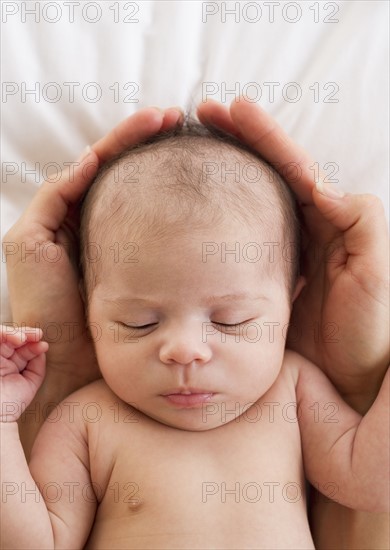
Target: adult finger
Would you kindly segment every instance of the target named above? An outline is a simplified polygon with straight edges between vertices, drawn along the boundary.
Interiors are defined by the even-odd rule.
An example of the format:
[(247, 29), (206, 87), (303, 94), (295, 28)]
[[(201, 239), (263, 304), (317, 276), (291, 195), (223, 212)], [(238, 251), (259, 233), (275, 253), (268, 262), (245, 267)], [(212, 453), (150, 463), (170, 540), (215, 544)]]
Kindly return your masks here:
[(200, 104), (197, 109), (197, 115), (200, 122), (206, 126), (214, 126), (219, 128), (230, 134), (234, 135), (240, 139), (239, 133), (230, 115), (229, 109), (222, 104), (210, 99), (205, 102)]
[(388, 313), (389, 295), (389, 262), (388, 253), (389, 247), (386, 217), (383, 206), (379, 198), (373, 195), (358, 195), (348, 194), (341, 196), (326, 194), (315, 189), (313, 193), (313, 199), (318, 210), (340, 236), (333, 241), (331, 253), (326, 264), (327, 275), (330, 283), (336, 281), (341, 273), (348, 274), (355, 287), (363, 290), (370, 298), (372, 303)]
[(203, 123), (207, 125), (208, 122), (236, 135), (254, 149), (281, 174), (284, 179), (288, 182), (302, 204), (312, 204), (312, 191), (314, 184), (313, 160), (303, 148), (296, 144), (268, 113), (257, 105), (247, 100), (243, 95), (233, 101), (229, 111), (216, 106), (215, 102), (207, 103), (199, 107), (198, 115)]
[[(164, 115), (158, 108), (146, 108), (137, 112), (122, 122), (103, 138), (94, 144), (84, 157), (69, 167), (69, 171), (57, 182), (44, 182), (20, 220), (26, 222), (26, 226), (48, 230), (50, 235), (42, 234), (42, 239), (53, 239), (53, 233), (57, 231), (67, 214), (70, 206), (79, 200), (88, 187), (96, 173), (100, 164), (114, 156), (125, 148), (144, 140), (161, 129), (164, 119)], [(167, 121), (174, 119), (171, 112)]]
[(184, 120), (184, 113), (180, 107), (172, 107), (164, 110), (164, 116), (163, 123), (159, 131), (167, 131), (176, 126), (181, 126)]
[(100, 164), (112, 158), (127, 148), (145, 140), (156, 133), (161, 130), (166, 130), (175, 125), (179, 121), (181, 114), (179, 110), (175, 108), (170, 108), (166, 112), (154, 107), (149, 107), (140, 110), (131, 116), (121, 122), (105, 136), (92, 145), (92, 150), (97, 154)]
[(319, 212), (333, 227), (343, 233), (344, 244), (349, 254), (369, 257), (375, 254), (384, 258), (383, 250), (388, 250), (388, 232), (385, 213), (383, 205), (379, 198), (374, 195), (368, 194), (355, 195), (351, 194), (342, 194), (341, 192), (322, 187), (320, 191), (317, 187), (313, 191), (313, 200)]
[(70, 206), (76, 203), (81, 197), (90, 184), (98, 169), (99, 162), (95, 153), (91, 150), (84, 159), (72, 164), (60, 179), (56, 182), (45, 181), (40, 187), (38, 191), (22, 216), (20, 220), (16, 225), (24, 226), (29, 228), (28, 234), (33, 235), (38, 234), (42, 241), (46, 239), (53, 240), (55, 231), (60, 227), (66, 216)]

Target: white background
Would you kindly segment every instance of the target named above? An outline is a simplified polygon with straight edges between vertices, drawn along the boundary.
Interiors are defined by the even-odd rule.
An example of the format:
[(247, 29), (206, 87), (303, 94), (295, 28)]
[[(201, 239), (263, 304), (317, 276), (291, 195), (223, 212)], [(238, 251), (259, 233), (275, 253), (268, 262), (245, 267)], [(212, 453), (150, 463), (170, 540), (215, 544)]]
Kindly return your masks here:
[[(309, 150), (315, 160), (329, 175), (336, 165), (338, 172), (332, 175), (346, 191), (375, 193), (381, 197), (387, 208), (389, 152), (388, 131), (388, 31), (389, 5), (388, 1), (214, 2), (187, 1), (125, 2), (81, 0), (77, 2), (2, 2), (2, 125), (2, 235), (18, 218), (47, 173), (52, 177), (67, 162), (74, 161), (84, 147), (98, 139), (122, 119), (142, 107), (149, 105), (164, 107), (175, 105), (192, 109), (207, 96), (229, 104), (238, 93), (246, 93), (269, 111), (294, 139)], [(3, 260), (2, 265), (2, 320), (10, 320)]]

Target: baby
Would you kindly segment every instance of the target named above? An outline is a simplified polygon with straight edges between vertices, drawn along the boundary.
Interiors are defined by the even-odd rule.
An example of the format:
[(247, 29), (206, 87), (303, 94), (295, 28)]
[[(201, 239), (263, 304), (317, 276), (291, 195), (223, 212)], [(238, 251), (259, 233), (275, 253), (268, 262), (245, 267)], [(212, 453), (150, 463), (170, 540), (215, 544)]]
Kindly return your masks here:
[[(388, 451), (385, 444), (388, 427), (388, 373), (374, 405), (363, 418), (348, 406), (319, 368), (295, 352), (284, 349), (292, 305), (305, 283), (299, 273), (299, 224), (292, 195), (273, 169), (235, 139), (188, 122), (181, 130), (157, 136), (127, 152), (103, 167), (83, 201), (81, 232), (81, 262), (83, 277), (81, 288), (102, 378), (70, 395), (48, 417), (35, 442), (29, 466), (25, 462), (14, 415), (1, 422), (3, 483), (9, 484), (2, 505), (2, 535), (4, 548), (173, 549), (314, 549), (306, 512), (305, 477), (323, 493), (346, 506), (377, 513), (388, 510)], [(22, 403), (28, 394), (17, 390), (7, 401)], [(3, 378), (20, 376), (2, 371)]]

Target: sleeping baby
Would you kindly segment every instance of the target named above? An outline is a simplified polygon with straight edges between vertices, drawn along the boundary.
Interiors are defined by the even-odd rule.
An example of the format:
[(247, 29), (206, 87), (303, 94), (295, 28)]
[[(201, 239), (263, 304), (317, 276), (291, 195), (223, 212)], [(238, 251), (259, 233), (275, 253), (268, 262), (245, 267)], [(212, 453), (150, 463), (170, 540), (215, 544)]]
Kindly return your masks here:
[[(314, 549), (306, 509), (305, 478), (325, 495), (346, 506), (378, 513), (388, 509), (388, 468), (387, 429), (389, 374), (385, 378), (377, 399), (364, 418), (346, 404), (320, 369), (285, 345), (292, 305), (305, 283), (299, 273), (300, 226), (292, 194), (274, 170), (241, 143), (227, 135), (188, 121), (182, 128), (152, 138), (103, 166), (83, 201), (81, 228), (81, 292), (102, 378), (68, 396), (48, 417), (39, 434), (27, 466), (18, 436), (17, 415), (2, 415), (2, 481), (25, 491), (9, 490), (2, 504), (2, 536), (4, 548), (121, 549)], [(12, 341), (7, 341), (1, 372), (3, 385), (2, 404), (29, 402), (42, 381), (43, 373), (35, 367), (33, 351), (22, 361), (11, 361)], [(20, 370), (28, 381), (28, 388), (16, 383)], [(35, 356), (48, 348), (37, 342)]]

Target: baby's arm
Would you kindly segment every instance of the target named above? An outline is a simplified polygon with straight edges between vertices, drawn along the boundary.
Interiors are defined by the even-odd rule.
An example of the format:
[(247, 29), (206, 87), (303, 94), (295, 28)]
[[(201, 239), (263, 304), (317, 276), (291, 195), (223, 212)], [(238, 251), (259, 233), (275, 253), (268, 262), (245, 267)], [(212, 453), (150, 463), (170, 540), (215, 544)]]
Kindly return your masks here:
[(1, 405), (2, 415), (0, 424), (1, 440), (1, 478), (2, 482), (1, 547), (5, 549), (24, 549), (83, 548), (91, 528), (96, 508), (96, 499), (92, 489), (88, 467), (89, 463), (85, 427), (77, 418), (70, 419), (69, 407), (60, 406), (53, 411), (39, 433), (32, 452), (30, 468), (27, 464), (19, 438), (17, 419), (23, 409), (33, 397), (43, 378), (44, 372), (44, 354), (48, 345), (41, 342), (27, 343), (17, 335), (7, 338), (3, 329), (1, 347)]
[(313, 485), (326, 494), (330, 487), (334, 488), (334, 499), (345, 506), (359, 510), (379, 513), (389, 511), (389, 447), (388, 443), (389, 431), (389, 397), (390, 385), (389, 370), (385, 376), (379, 394), (370, 409), (363, 417), (346, 404), (323, 372), (305, 359), (293, 353), (293, 362), (297, 368), (296, 373), (297, 411), (301, 434), (304, 463), (306, 476)]

